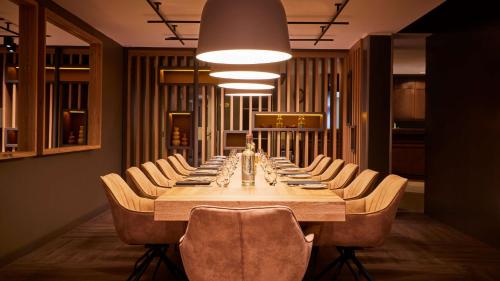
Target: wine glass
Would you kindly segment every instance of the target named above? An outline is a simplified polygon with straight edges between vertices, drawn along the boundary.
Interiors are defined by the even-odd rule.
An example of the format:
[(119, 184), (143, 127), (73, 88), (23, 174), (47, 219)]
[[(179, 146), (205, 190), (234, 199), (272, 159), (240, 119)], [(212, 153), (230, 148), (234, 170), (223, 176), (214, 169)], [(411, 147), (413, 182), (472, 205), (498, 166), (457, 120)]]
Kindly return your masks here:
[(230, 181), (230, 176), (227, 174), (223, 176), (223, 186), (226, 187), (229, 185)]
[(224, 187), (225, 180), (225, 176), (221, 173), (219, 173), (219, 174), (216, 178), (216, 183), (218, 187)]
[(275, 170), (271, 170), (268, 176), (269, 180), (269, 183), (273, 186), (275, 186), (277, 182), (277, 174)]

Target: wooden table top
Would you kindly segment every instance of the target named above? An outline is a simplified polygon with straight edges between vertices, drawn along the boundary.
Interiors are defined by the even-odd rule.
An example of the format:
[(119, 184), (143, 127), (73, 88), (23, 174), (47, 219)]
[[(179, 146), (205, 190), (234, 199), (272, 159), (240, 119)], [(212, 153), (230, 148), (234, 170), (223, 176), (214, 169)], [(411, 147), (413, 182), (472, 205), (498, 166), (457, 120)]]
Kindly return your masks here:
[(165, 193), (155, 200), (155, 220), (162, 221), (188, 221), (191, 209), (196, 206), (204, 205), (239, 208), (262, 206), (273, 206), (278, 205), (290, 207), (299, 221), (345, 221), (345, 201), (328, 189), (312, 190), (289, 186), (285, 183), (279, 181), (274, 187), (269, 185), (264, 178), (264, 171), (258, 166), (254, 186), (241, 186), (241, 160), (237, 167), (227, 188), (219, 188), (214, 181), (210, 186), (187, 187), (175, 187), (168, 189)]

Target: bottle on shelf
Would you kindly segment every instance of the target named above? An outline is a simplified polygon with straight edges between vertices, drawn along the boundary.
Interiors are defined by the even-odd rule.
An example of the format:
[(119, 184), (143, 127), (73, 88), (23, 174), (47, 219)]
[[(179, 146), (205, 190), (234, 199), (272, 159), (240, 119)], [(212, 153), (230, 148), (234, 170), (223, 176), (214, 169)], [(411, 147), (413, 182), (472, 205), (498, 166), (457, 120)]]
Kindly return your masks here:
[(254, 152), (255, 147), (253, 143), (253, 137), (250, 132), (246, 138), (246, 148), (243, 152), (241, 157), (242, 157), (241, 161), (242, 165), (242, 185), (251, 186), (255, 184), (255, 150)]

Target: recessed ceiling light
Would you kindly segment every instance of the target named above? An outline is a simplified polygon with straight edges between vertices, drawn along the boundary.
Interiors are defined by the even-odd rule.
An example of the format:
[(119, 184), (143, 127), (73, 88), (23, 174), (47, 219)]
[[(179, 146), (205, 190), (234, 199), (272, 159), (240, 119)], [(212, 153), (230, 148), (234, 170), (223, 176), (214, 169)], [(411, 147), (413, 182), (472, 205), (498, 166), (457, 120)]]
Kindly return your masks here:
[(229, 89), (249, 90), (267, 90), (274, 89), (274, 87), (275, 86), (261, 83), (243, 83), (239, 82), (237, 83), (222, 83), (218, 85), (219, 87)]
[(232, 64), (257, 64), (277, 62), (291, 59), (291, 54), (287, 21), (285, 11), (280, 0), (207, 0), (202, 12), (197, 53), (197, 59), (211, 63)]

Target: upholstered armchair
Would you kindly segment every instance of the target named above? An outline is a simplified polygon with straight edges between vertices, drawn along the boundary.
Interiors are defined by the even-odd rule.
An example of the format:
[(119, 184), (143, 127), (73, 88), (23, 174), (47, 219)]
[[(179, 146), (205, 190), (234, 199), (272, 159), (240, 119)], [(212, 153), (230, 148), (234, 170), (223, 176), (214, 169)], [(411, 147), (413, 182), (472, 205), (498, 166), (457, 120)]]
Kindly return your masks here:
[(320, 154), (316, 156), (316, 157), (308, 166), (303, 168), (303, 169), (305, 172), (309, 172), (313, 171), (314, 167), (315, 169), (316, 167), (325, 156), (322, 154)]
[(192, 172), (184, 168), (177, 158), (174, 156), (168, 156), (167, 158), (172, 167), (175, 169), (178, 174), (185, 176), (190, 176), (188, 175)]
[(155, 199), (166, 191), (166, 188), (161, 187), (157, 186), (151, 182), (148, 178), (139, 168), (135, 167), (131, 167), (126, 170), (126, 175), (127, 181), (136, 193), (138, 196), (153, 199)]
[(350, 200), (364, 197), (371, 191), (376, 181), (378, 174), (378, 172), (368, 169), (366, 169), (357, 176), (349, 185), (344, 188), (334, 189), (333, 191), (340, 197), (345, 200)]
[[(134, 193), (123, 179), (118, 174), (110, 174), (101, 177), (106, 195), (110, 206), (116, 231), (120, 239), (125, 243), (131, 245), (145, 245), (147, 250), (144, 255), (137, 260), (133, 271), (128, 280), (139, 280), (148, 267), (152, 260), (158, 257), (161, 262), (166, 265), (171, 272), (179, 278), (184, 279), (184, 273), (171, 261), (167, 257), (166, 252), (169, 246), (177, 244), (185, 229), (186, 223), (182, 222), (164, 222), (154, 221), (153, 213), (154, 207), (154, 200), (140, 197)], [(157, 266), (153, 275), (156, 275)]]
[(327, 167), (330, 163), (331, 162), (331, 158), (329, 157), (323, 157), (319, 162), (317, 166), (311, 171), (310, 172), (311, 175), (314, 176), (320, 175)]
[(352, 163), (348, 163), (348, 164), (344, 166), (332, 180), (328, 182), (328, 187), (333, 190), (338, 189), (342, 189), (344, 188), (355, 178), (358, 171), (358, 165)]
[(312, 176), (312, 179), (315, 180), (323, 181), (325, 182), (333, 180), (340, 171), (342, 168), (344, 164), (344, 160), (339, 159), (335, 159), (328, 167), (324, 172), (318, 175)]
[(161, 171), (168, 179), (176, 181), (180, 181), (184, 179), (185, 177), (177, 173), (175, 170), (167, 160), (163, 159), (158, 159), (156, 162), (157, 167), (161, 170)]
[(286, 207), (262, 207), (239, 209), (235, 209), (202, 206), (192, 209), (187, 230), (180, 243), (181, 256), (187, 275), (191, 281), (207, 281), (211, 280), (224, 281), (301, 281), (307, 268), (313, 241), (313, 235), (304, 236), (291, 210)]
[(196, 168), (191, 166), (186, 160), (182, 154), (176, 153), (174, 155), (185, 169), (189, 171), (193, 171), (197, 169)]
[(171, 187), (175, 185), (176, 181), (174, 180), (170, 180), (163, 175), (163, 174), (154, 163), (150, 162), (146, 162), (146, 163), (141, 164), (141, 167), (144, 172), (144, 173), (150, 180), (154, 185), (162, 187)]
[(333, 269), (336, 277), (345, 263), (350, 269), (354, 274), (354, 271), (349, 263), (351, 261), (355, 264), (361, 274), (368, 280), (373, 280), (366, 269), (355, 255), (355, 251), (362, 248), (376, 247), (381, 245), (390, 232), (400, 202), (407, 184), (407, 179), (394, 175), (389, 175), (383, 180), (371, 194), (366, 197), (354, 200), (346, 201), (346, 222), (339, 222), (323, 223), (317, 241), (317, 245), (323, 245), (336, 246), (340, 256), (335, 260), (318, 275), (314, 280), (318, 280), (327, 272)]

